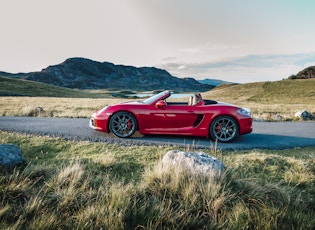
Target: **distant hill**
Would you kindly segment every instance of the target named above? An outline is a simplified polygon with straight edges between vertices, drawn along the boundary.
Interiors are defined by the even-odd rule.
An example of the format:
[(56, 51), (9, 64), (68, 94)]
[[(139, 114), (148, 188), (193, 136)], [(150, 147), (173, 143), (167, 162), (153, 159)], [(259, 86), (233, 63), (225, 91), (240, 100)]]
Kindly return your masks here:
[(2, 74), (0, 72), (0, 96), (31, 96), (54, 97), (62, 97), (85, 98), (89, 98), (102, 97), (107, 96), (102, 94), (92, 93), (80, 90), (66, 88), (47, 84), (43, 83), (20, 79), (5, 77), (1, 77)]
[(139, 68), (131, 66), (117, 65), (107, 62), (99, 62), (83, 58), (70, 58), (60, 64), (51, 66), (48, 67), (39, 72), (24, 73), (14, 74), (2, 72), (2, 76), (12, 77), (17, 78), (50, 84), (63, 87), (75, 89), (97, 89), (136, 90), (140, 91), (151, 90), (160, 90), (167, 89), (181, 91), (199, 91), (201, 92), (209, 90), (215, 87), (215, 86), (203, 84), (192, 78), (178, 78), (170, 75), (167, 71), (153, 67), (141, 67)]
[(315, 66), (309, 66), (311, 67), (306, 68), (303, 70), (299, 72), (296, 75), (292, 75), (288, 78), (291, 79), (308, 79), (315, 78)]
[(218, 86), (224, 84), (231, 84), (231, 82), (223, 81), (224, 80), (212, 79), (204, 79), (202, 80), (198, 80), (200, 83), (209, 85)]

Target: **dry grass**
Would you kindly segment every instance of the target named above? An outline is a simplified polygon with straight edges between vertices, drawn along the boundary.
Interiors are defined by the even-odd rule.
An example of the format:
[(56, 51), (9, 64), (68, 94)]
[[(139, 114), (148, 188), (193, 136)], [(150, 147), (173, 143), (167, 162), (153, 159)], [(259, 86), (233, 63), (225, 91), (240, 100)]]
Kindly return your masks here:
[[(315, 114), (315, 103), (292, 104), (270, 103), (266, 103), (268, 104), (261, 103), (249, 102), (243, 101), (236, 104), (239, 106), (251, 109), (251, 112), (256, 119), (261, 119), (267, 121), (271, 121), (274, 115), (278, 115), (282, 116), (282, 121), (287, 121), (298, 120), (298, 119), (294, 117), (296, 112), (305, 110), (313, 114)], [(231, 102), (234, 104), (236, 103)]]
[(127, 99), (113, 99), (109, 98), (103, 99), (81, 98), (72, 98), (38, 97), (0, 97), (0, 109), (1, 116), (31, 116), (31, 111), (38, 107), (44, 108), (45, 113), (37, 114), (35, 115), (41, 116), (64, 117), (88, 117), (95, 111), (107, 105), (124, 101)]

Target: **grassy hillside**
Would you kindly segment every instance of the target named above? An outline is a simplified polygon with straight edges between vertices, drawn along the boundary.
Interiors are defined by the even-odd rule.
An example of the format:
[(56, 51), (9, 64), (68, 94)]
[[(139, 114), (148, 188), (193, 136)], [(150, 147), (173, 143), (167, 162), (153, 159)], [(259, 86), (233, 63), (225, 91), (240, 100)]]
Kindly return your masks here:
[(222, 85), (212, 90), (202, 94), (204, 98), (222, 101), (251, 109), (252, 113), (255, 118), (266, 120), (273, 120), (273, 116), (280, 115), (283, 120), (292, 120), (296, 119), (294, 116), (297, 111), (305, 110), (311, 113), (315, 114), (315, 79), (306, 79), (304, 80), (285, 80), (273, 82), (260, 82), (245, 84), (238, 84)]
[(269, 103), (296, 104), (294, 103), (312, 103), (315, 99), (315, 79), (309, 79), (305, 80), (285, 80), (273, 82), (260, 82), (244, 84), (232, 84), (222, 85), (202, 95), (207, 98), (213, 98), (217, 100), (244, 102)]
[(28, 96), (59, 97), (83, 98), (89, 98), (89, 97), (93, 98), (102, 96), (102, 94), (98, 94), (85, 91), (79, 90), (70, 89), (42, 83), (27, 80), (2, 77), (0, 75), (0, 96)]

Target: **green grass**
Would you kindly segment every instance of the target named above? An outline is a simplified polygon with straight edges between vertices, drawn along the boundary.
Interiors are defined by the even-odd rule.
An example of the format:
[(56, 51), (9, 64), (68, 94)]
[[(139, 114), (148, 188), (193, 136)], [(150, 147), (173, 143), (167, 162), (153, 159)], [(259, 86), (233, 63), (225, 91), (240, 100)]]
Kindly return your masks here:
[[(13, 143), (21, 147), (26, 159), (24, 164), (12, 170), (0, 171), (0, 229), (148, 229), (314, 229), (315, 225), (315, 148), (301, 148), (285, 150), (223, 151), (212, 149), (202, 150), (211, 155), (219, 157), (227, 167), (226, 173), (220, 178), (190, 175), (177, 168), (161, 165), (160, 160), (167, 151), (175, 149), (169, 146), (160, 147), (146, 146), (122, 146), (103, 143), (77, 142), (69, 141), (59, 138), (40, 137), (4, 132), (0, 132), (0, 143)], [(199, 151), (192, 146), (187, 146), (186, 150)]]
[(11, 96), (28, 96), (39, 97), (43, 96), (48, 97), (58, 97), (81, 98), (92, 98), (105, 97), (110, 95), (109, 93), (101, 92), (92, 92), (81, 90), (71, 89), (57, 86), (48, 84), (31, 81), (27, 80), (4, 77), (0, 77), (0, 95)]
[(315, 99), (315, 79), (301, 79), (299, 80), (286, 80), (271, 82), (259, 82), (244, 84), (230, 84), (222, 85), (204, 94), (205, 97), (223, 98), (227, 100), (254, 102), (257, 103), (273, 103), (288, 104), (292, 104), (301, 103), (299, 104), (312, 103)]

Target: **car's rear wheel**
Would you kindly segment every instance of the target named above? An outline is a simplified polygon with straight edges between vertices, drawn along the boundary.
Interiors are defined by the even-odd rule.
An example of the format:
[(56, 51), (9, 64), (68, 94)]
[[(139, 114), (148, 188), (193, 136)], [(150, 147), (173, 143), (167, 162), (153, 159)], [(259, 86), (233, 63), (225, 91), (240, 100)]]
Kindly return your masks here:
[(129, 137), (133, 135), (135, 132), (137, 128), (137, 122), (134, 116), (131, 114), (127, 112), (117, 112), (119, 113), (115, 113), (111, 118), (109, 124), (109, 128), (112, 133), (118, 137), (123, 138)]
[(213, 121), (210, 126), (210, 135), (213, 140), (217, 140), (224, 143), (230, 142), (235, 139), (238, 135), (239, 131), (239, 127), (237, 121), (233, 118), (229, 116), (220, 116), (213, 120)]

